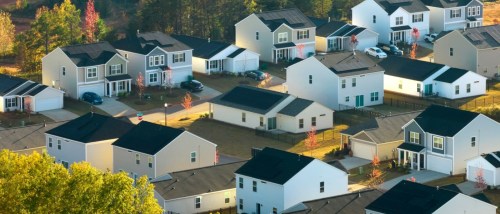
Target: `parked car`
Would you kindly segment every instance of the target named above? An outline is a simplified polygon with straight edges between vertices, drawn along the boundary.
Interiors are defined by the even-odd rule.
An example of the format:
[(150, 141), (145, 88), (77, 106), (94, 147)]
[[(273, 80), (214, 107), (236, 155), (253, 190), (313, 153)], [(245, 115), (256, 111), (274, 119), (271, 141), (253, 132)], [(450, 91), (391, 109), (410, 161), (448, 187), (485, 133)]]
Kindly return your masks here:
[(397, 46), (393, 45), (384, 44), (380, 44), (377, 46), (385, 52), (392, 55), (402, 56), (403, 55), (403, 51), (398, 48)]
[(429, 43), (433, 43), (435, 40), (438, 34), (434, 33), (432, 34), (425, 34), (424, 40)]
[(99, 105), (103, 103), (103, 99), (100, 96), (93, 92), (84, 92), (82, 95), (82, 100), (86, 102), (91, 103), (93, 105)]
[(187, 81), (181, 82), (180, 87), (188, 90), (192, 92), (198, 92), (203, 90), (204, 86), (202, 83), (196, 80), (189, 80)]
[(264, 80), (266, 78), (266, 74), (264, 72), (256, 70), (251, 70), (253, 71), (246, 71), (245, 74), (246, 77), (249, 77), (258, 81)]
[(386, 58), (387, 56), (387, 54), (379, 48), (375, 47), (369, 47), (364, 50), (366, 54), (373, 56), (377, 58)]

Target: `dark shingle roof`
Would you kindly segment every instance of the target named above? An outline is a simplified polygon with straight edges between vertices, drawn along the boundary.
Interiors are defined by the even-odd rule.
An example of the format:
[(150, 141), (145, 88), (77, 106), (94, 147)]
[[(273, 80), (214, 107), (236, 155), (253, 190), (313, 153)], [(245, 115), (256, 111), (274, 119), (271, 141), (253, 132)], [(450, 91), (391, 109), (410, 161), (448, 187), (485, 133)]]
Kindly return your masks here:
[(109, 81), (117, 81), (122, 80), (131, 79), (131, 76), (128, 74), (123, 74), (121, 75), (108, 76), (105, 78)]
[(450, 68), (442, 74), (435, 78), (434, 80), (448, 83), (452, 83), (464, 75), (469, 71), (467, 70), (456, 68)]
[(452, 108), (436, 105), (432, 105), (427, 108), (420, 114), (414, 119), (421, 128), (426, 132), (439, 135), (444, 136), (452, 137), (479, 115), (478, 113)]
[(462, 193), (462, 192), (459, 187), (455, 184), (451, 184), (447, 185), (439, 187), (439, 188), (444, 189), (451, 191), (457, 192), (458, 193)]
[(484, 159), (494, 166), (496, 168), (500, 168), (500, 160), (495, 157), (495, 156), (491, 154), (488, 154), (484, 156)]
[(392, 32), (393, 31), (398, 31), (407, 30), (411, 30), (412, 28), (410, 26), (406, 25), (402, 26), (394, 27), (391, 27)]
[(4, 95), (10, 92), (24, 83), (28, 80), (17, 77), (7, 75), (3, 74), (0, 74), (0, 95)]
[(206, 167), (182, 171), (170, 173), (171, 179), (162, 181), (153, 182), (155, 189), (165, 200), (169, 200), (179, 198), (203, 194), (211, 192), (234, 189), (235, 187), (235, 177), (234, 172), (247, 162), (245, 161), (238, 162), (220, 165)]
[(441, 207), (453, 198), (459, 193), (447, 190), (429, 186), (409, 181), (403, 180), (396, 185), (366, 207), (367, 210), (383, 213), (398, 213), (417, 214), (432, 213)]
[[(404, 139), (404, 131), (401, 127), (416, 117), (421, 112), (419, 111), (417, 112), (413, 112), (395, 115), (383, 117), (379, 117), (375, 118), (375, 125), (372, 121), (368, 123), (372, 126), (370, 127), (365, 127), (364, 132), (373, 142), (378, 144), (383, 143), (396, 141)], [(356, 127), (352, 129), (357, 129)]]
[(344, 36), (348, 33), (357, 28), (357, 26), (350, 25), (346, 25), (344, 26), (334, 33), (333, 36)]
[(302, 112), (305, 109), (310, 106), (313, 102), (313, 101), (300, 98), (297, 98), (294, 100), (286, 106), (281, 110), (278, 113), (290, 116), (296, 116)]
[(483, 26), (479, 27), (463, 29), (458, 30), (466, 39), (479, 49), (484, 49), (491, 48), (500, 47), (500, 23), (495, 25)]
[(378, 63), (381, 67), (385, 68), (385, 74), (398, 77), (420, 81), (422, 81), (426, 79), (433, 74), (445, 66), (446, 65), (434, 63), (419, 60), (396, 56), (388, 56), (387, 58)]
[(375, 0), (376, 3), (390, 15), (396, 11), (400, 7), (410, 13), (428, 11), (430, 10), (419, 0)]
[(119, 138), (134, 126), (134, 125), (109, 116), (106, 116), (95, 113), (88, 113), (46, 132), (49, 134), (65, 138), (79, 142), (86, 143)]
[(284, 9), (264, 12), (254, 14), (272, 31), (273, 31), (283, 24), (285, 24), (290, 27), (296, 29), (308, 28), (315, 27), (315, 24), (298, 9), (296, 8), (291, 8), (289, 9)]
[(151, 155), (155, 155), (159, 151), (167, 145), (184, 132), (184, 130), (179, 129), (166, 126), (159, 125), (145, 121), (141, 121), (141, 122), (131, 129), (112, 144), (115, 146), (140, 152)]
[(241, 85), (236, 87), (229, 91), (212, 99), (211, 102), (217, 104), (239, 109), (241, 109), (261, 114), (265, 114), (271, 110), (290, 95), (286, 94), (269, 90), (254, 87)]
[(12, 151), (16, 151), (20, 150), (37, 148), (46, 146), (45, 132), (52, 129), (57, 127), (65, 123), (67, 121), (62, 121), (64, 122), (47, 123), (45, 127), (44, 124), (39, 124), (23, 127), (7, 129), (0, 131), (0, 149), (8, 149)]
[(247, 49), (244, 48), (240, 48), (238, 49), (232, 53), (227, 56), (229, 58), (233, 58), (237, 56), (241, 53)]
[(311, 162), (315, 159), (313, 158), (292, 153), (272, 148), (266, 147), (234, 173), (238, 174), (283, 185)]
[(421, 152), (424, 148), (425, 150), (425, 147), (421, 145), (413, 143), (403, 143), (401, 144), (397, 147), (397, 148), (406, 150), (416, 152)]
[(28, 93), (28, 95), (33, 96), (37, 95), (39, 93), (48, 87), (49, 86), (44, 85), (40, 85), (33, 90)]
[(478, 193), (470, 196), (474, 198), (490, 204), (493, 204), (494, 205), (484, 193)]
[(441, 31), (436, 37), (434, 40), (434, 42), (435, 42), (439, 39), (448, 34), (451, 32), (454, 32), (452, 31)]
[(219, 53), (231, 45), (232, 44), (216, 41), (210, 41), (209, 43), (208, 39), (204, 39), (190, 36), (182, 35), (171, 35), (172, 37), (188, 46), (193, 49), (193, 56), (199, 58), (208, 59)]
[(316, 55), (315, 58), (321, 62), (325, 66), (333, 72), (339, 76), (347, 76), (356, 75), (375, 72), (384, 71), (384, 69), (371, 60), (367, 55), (357, 51), (355, 56), (351, 51), (346, 51), (344, 52), (331, 53), (323, 55)]
[(322, 25), (317, 27), (316, 32), (316, 36), (326, 37), (337, 31), (347, 24), (346, 22), (340, 21), (335, 21), (327, 22), (326, 20), (326, 22), (327, 23)]
[(470, 3), (473, 0), (422, 0), (422, 1), (425, 5), (435, 7), (442, 8), (446, 8), (459, 7), (464, 6)]
[(286, 42), (288, 43), (283, 43), (275, 44), (274, 47), (278, 49), (280, 48), (284, 48), (293, 47), (296, 45), (292, 42)]
[(27, 92), (31, 90), (37, 86), (41, 85), (38, 83), (33, 82), (33, 83), (30, 84), (25, 87), (21, 90), (16, 93), (16, 95), (23, 95)]
[(112, 58), (115, 54), (119, 54), (114, 47), (109, 44), (109, 43), (105, 41), (101, 42), (89, 44), (82, 44), (63, 47), (61, 49), (73, 62), (76, 66), (80, 67), (98, 65), (104, 64)]
[(172, 52), (188, 50), (193, 49), (188, 46), (170, 36), (160, 32), (156, 31), (157, 32), (150, 32), (142, 33), (114, 42), (113, 45), (118, 49), (138, 53), (145, 55), (149, 53), (154, 49), (158, 47), (168, 52)]

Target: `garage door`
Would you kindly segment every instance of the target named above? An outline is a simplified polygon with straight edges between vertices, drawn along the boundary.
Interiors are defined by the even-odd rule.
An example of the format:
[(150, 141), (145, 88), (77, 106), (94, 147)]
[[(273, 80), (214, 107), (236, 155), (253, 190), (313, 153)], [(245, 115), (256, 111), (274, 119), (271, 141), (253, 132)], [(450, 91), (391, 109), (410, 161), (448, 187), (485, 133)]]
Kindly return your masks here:
[(352, 146), (353, 156), (370, 160), (372, 160), (374, 155), (376, 151), (376, 149), (375, 145), (372, 145), (360, 142), (357, 142), (353, 140), (352, 142)]
[[(480, 169), (477, 167), (472, 166), (468, 166), (467, 173), (467, 180), (475, 182), (477, 177), (477, 174), (476, 174)], [(483, 176), (486, 183), (486, 184), (491, 185), (495, 185), (494, 182), (494, 175), (493, 177), (494, 172), (490, 170), (485, 169), (481, 169), (483, 170)]]
[(377, 42), (377, 37), (368, 37), (370, 38), (366, 38), (360, 39), (358, 44), (357, 49), (363, 51), (365, 48), (372, 47), (376, 46), (378, 41)]
[(452, 163), (450, 159), (438, 157), (432, 155), (428, 155), (427, 158), (427, 166), (428, 170), (430, 170), (443, 173), (446, 174), (450, 174), (450, 171), (452, 171)]
[(53, 97), (55, 98), (36, 98), (35, 103), (35, 111), (38, 112), (42, 111), (55, 109), (59, 109), (63, 107), (62, 103), (62, 99), (58, 97)]
[(79, 86), (79, 96), (77, 97), (81, 98), (82, 94), (86, 92), (93, 92), (99, 95), (100, 96), (104, 96), (104, 83), (100, 83), (102, 84), (87, 85), (83, 86)]
[(248, 59), (246, 60), (241, 60), (235, 61), (235, 72), (242, 72), (252, 70), (257, 70), (258, 68), (258, 64), (259, 64), (257, 59)]

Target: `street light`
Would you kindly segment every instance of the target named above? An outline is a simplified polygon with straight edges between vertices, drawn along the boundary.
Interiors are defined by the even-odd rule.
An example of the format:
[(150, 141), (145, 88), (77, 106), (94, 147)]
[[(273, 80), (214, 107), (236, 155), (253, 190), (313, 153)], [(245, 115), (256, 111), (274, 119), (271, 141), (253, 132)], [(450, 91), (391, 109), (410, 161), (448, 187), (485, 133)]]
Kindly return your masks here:
[(164, 103), (164, 107), (165, 111), (164, 115), (165, 117), (165, 126), (167, 126), (167, 110), (168, 104), (166, 103)]

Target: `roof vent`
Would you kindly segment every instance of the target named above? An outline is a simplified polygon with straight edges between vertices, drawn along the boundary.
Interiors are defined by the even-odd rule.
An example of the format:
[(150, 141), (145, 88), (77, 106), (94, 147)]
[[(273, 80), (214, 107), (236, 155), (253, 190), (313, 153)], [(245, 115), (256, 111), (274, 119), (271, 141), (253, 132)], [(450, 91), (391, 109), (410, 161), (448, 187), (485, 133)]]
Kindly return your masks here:
[(175, 186), (171, 188), (171, 190), (175, 190)]
[(179, 179), (176, 179), (175, 182), (179, 182)]
[(359, 190), (358, 192), (358, 198), (362, 197), (361, 196), (361, 192)]
[(137, 35), (141, 34), (140, 33), (140, 30), (138, 28), (137, 30)]
[(196, 172), (193, 172), (192, 175), (196, 175)]
[(326, 204), (329, 204), (331, 202), (328, 200), (327, 199)]
[(436, 190), (439, 190), (439, 186), (436, 186)]

